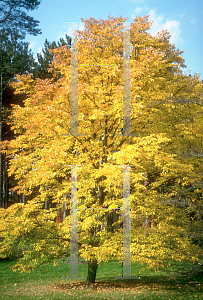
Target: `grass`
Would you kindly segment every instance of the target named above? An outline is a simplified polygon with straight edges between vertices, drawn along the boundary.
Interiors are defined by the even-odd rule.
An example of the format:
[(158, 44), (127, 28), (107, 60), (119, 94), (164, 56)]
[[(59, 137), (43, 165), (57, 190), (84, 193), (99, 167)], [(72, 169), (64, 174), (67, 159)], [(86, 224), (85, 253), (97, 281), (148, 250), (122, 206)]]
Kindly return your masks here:
[(61, 279), (61, 277), (69, 277), (69, 267), (68, 258), (66, 261), (60, 260), (56, 267), (49, 265), (35, 269), (31, 274), (14, 272), (10, 268), (15, 264), (15, 260), (0, 261), (0, 299), (10, 299), (14, 300), (29, 299), (81, 299), (85, 300), (110, 299), (122, 300), (127, 299), (163, 299), (174, 300), (203, 299), (203, 276), (192, 277), (188, 276), (172, 278), (174, 277), (169, 278), (165, 272), (154, 273), (147, 270), (139, 274), (139, 270), (143, 267), (136, 263), (132, 263), (131, 270), (132, 276), (139, 276), (140, 280), (114, 280), (114, 277), (118, 277), (122, 275), (122, 266), (116, 261), (111, 261), (107, 263), (102, 263), (98, 268), (96, 282), (93, 286), (86, 285), (87, 265), (82, 258), (80, 260), (78, 276), (85, 279), (82, 280), (74, 280)]

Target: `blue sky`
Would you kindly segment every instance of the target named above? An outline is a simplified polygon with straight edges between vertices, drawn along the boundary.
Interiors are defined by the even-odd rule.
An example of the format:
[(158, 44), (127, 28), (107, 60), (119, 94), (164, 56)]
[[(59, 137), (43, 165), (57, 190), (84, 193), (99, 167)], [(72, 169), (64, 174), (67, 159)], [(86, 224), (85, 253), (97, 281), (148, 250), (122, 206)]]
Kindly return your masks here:
[(45, 37), (51, 42), (57, 41), (66, 34), (72, 36), (73, 28), (71, 24), (65, 22), (79, 22), (78, 27), (79, 31), (85, 28), (81, 18), (86, 19), (92, 18), (107, 20), (109, 15), (116, 17), (122, 16), (124, 18), (128, 17), (128, 22), (132, 22), (136, 16), (150, 15), (150, 20), (154, 22), (149, 32), (154, 35), (159, 31), (167, 28), (171, 36), (170, 42), (175, 44), (176, 48), (185, 51), (183, 57), (187, 66), (184, 72), (189, 72), (193, 75), (195, 73), (201, 73), (201, 79), (203, 79), (203, 57), (202, 53), (203, 43), (203, 0), (197, 0), (128, 0), (76, 0), (72, 1), (62, 0), (42, 0), (38, 10), (28, 13), (41, 23), (39, 26), (43, 34), (36, 36), (27, 35), (26, 40), (29, 44), (35, 56), (44, 46)]

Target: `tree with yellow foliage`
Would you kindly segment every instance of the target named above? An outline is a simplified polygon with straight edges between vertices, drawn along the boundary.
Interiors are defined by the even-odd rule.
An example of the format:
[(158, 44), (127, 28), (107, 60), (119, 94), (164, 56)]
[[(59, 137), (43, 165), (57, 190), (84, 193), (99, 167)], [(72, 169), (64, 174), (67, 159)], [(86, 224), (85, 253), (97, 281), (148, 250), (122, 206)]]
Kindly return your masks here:
[[(33, 79), (32, 74), (19, 76), (14, 86), (17, 93), (26, 93), (27, 97), (23, 108), (15, 104), (10, 118), (16, 139), (2, 143), (2, 150), (12, 158), (8, 174), (14, 174), (19, 183), (15, 190), (32, 198), (32, 191), (37, 188), (39, 192), (37, 196), (23, 204), (16, 204), (1, 212), (1, 234), (3, 241), (0, 250), (1, 256), (11, 252), (16, 242), (24, 251), (15, 269), (27, 272), (40, 264), (52, 261), (56, 262), (59, 257), (70, 255), (70, 240), (71, 204), (70, 200), (71, 178), (71, 166), (77, 166), (78, 186), (77, 196), (78, 238), (79, 253), (88, 263), (88, 282), (94, 283), (99, 262), (115, 259), (121, 262), (123, 258), (123, 231), (122, 224), (123, 196), (123, 175), (121, 166), (130, 166), (131, 195), (131, 261), (136, 261), (156, 270), (169, 265), (169, 260), (197, 262), (202, 254), (202, 248), (191, 243), (191, 238), (188, 233), (191, 225), (191, 216), (188, 211), (197, 200), (194, 195), (186, 198), (187, 206), (180, 196), (182, 190), (199, 184), (198, 192), (202, 194), (202, 161), (197, 156), (190, 159), (184, 155), (188, 149), (196, 149), (198, 154), (202, 146), (202, 106), (198, 104), (201, 100), (202, 83), (197, 76), (190, 77), (183, 74), (180, 67), (184, 67), (184, 61), (179, 50), (169, 43), (169, 34), (164, 31), (153, 37), (147, 32), (151, 25), (147, 16), (135, 18), (130, 27), (131, 56), (130, 60), (131, 134), (126, 134), (123, 107), (123, 98), (125, 77), (123, 64), (128, 62), (124, 61), (123, 25), (126, 19), (109, 17), (106, 21), (93, 19), (85, 20), (85, 30), (78, 32), (77, 52), (78, 94), (78, 135), (71, 132), (71, 81), (75, 80), (71, 68), (71, 62), (74, 52), (65, 46), (53, 50), (54, 58), (51, 70), (62, 75), (58, 81)], [(67, 212), (63, 222), (58, 224), (54, 222), (59, 208)]]

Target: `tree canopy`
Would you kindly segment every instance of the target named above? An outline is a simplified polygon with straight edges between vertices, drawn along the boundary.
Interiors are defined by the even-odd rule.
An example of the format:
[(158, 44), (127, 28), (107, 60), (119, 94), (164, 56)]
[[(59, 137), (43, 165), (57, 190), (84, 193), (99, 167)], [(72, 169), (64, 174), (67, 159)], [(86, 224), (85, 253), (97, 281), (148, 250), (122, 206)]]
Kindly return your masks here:
[[(87, 136), (72, 134), (65, 136), (70, 133), (71, 77), (71, 58), (74, 51), (66, 46), (51, 50), (54, 54), (54, 59), (50, 68), (57, 77), (60, 73), (59, 80), (33, 78), (32, 74), (17, 75), (17, 79), (13, 86), (18, 94), (27, 94), (23, 107), (14, 104), (10, 119), (16, 138), (2, 143), (2, 149), (11, 160), (9, 174), (14, 174), (18, 184), (14, 190), (25, 195), (32, 195), (32, 191), (37, 188), (39, 195), (23, 204), (16, 204), (1, 212), (1, 235), (4, 240), (0, 249), (1, 256), (9, 252), (17, 242), (23, 250), (23, 255), (15, 269), (28, 271), (43, 263), (52, 260), (56, 261), (59, 257), (70, 253), (70, 236), (71, 204), (70, 200), (71, 178), (71, 165), (77, 165), (78, 187), (77, 197), (78, 203), (78, 236), (79, 254), (90, 263), (94, 261), (97, 265), (102, 261), (113, 259), (122, 260), (122, 240), (123, 180), (122, 165), (130, 166), (131, 194), (131, 250), (132, 260), (147, 264), (149, 268), (156, 270), (169, 266), (171, 260), (196, 262), (203, 254), (201, 247), (192, 243), (191, 226), (196, 226), (196, 233), (202, 221), (202, 212), (199, 204), (202, 204), (202, 110), (201, 99), (202, 83), (198, 76), (188, 76), (183, 74), (180, 67), (184, 67), (184, 61), (179, 50), (169, 43), (169, 34), (165, 30), (154, 37), (148, 33), (151, 24), (147, 16), (134, 18), (130, 28), (131, 56), (130, 61), (131, 75), (131, 110), (132, 136), (122, 135), (123, 120), (123, 24), (126, 19), (109, 17), (106, 21), (92, 18), (85, 20), (85, 30), (78, 32), (77, 56), (78, 62), (78, 123), (79, 133)], [(67, 214), (65, 220), (57, 225), (54, 221), (59, 209), (64, 210), (64, 201), (66, 201)]]

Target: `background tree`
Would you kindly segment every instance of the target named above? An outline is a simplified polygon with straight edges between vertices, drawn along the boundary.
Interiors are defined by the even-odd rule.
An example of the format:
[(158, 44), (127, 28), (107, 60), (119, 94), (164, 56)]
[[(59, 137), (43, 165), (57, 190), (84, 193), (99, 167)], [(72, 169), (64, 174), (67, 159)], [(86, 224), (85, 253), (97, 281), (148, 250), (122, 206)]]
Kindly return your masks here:
[[(14, 79), (16, 74), (31, 73), (36, 65), (33, 55), (28, 48), (28, 43), (18, 41), (18, 36), (17, 32), (12, 32), (12, 37), (10, 40), (10, 36), (6, 30), (4, 30), (4, 33), (1, 37), (1, 41), (0, 43), (1, 47), (0, 51), (1, 59), (1, 68), (2, 74), (1, 90), (2, 104), (2, 140), (10, 140), (14, 138), (14, 134), (10, 127), (6, 122), (11, 111), (11, 104), (17, 103), (22, 106), (26, 95), (14, 95), (14, 89), (9, 85)], [(7, 177), (7, 167), (8, 163), (4, 156), (2, 156), (2, 201), (2, 206), (6, 207), (10, 204), (8, 203), (9, 197), (8, 193), (9, 189), (9, 181)]]
[[(52, 66), (53, 75), (61, 77), (55, 82), (53, 78), (44, 80), (32, 78), (32, 74), (19, 76), (13, 86), (18, 94), (26, 93), (27, 97), (23, 108), (15, 104), (10, 118), (16, 138), (1, 144), (7, 156), (11, 158), (9, 174), (14, 174), (18, 184), (15, 189), (19, 194), (31, 195), (34, 189), (38, 189), (39, 194), (25, 204), (17, 204), (1, 212), (1, 235), (4, 240), (0, 249), (2, 256), (11, 252), (16, 242), (23, 251), (23, 256), (15, 268), (22, 271), (29, 271), (41, 264), (56, 260), (63, 255), (70, 255), (70, 214), (71, 206), (69, 201), (71, 184), (70, 179), (71, 171), (69, 165), (87, 165), (78, 169), (78, 214), (79, 254), (88, 261), (88, 273), (87, 280), (91, 283), (95, 281), (97, 267), (101, 261), (116, 259), (122, 262), (122, 218), (118, 209), (122, 210), (123, 202), (122, 195), (122, 170), (116, 165), (136, 165), (131, 170), (131, 246), (132, 260), (147, 264), (149, 268), (156, 270), (170, 265), (168, 260), (198, 262), (203, 250), (197, 245), (191, 244), (188, 234), (191, 219), (186, 209), (171, 201), (183, 186), (191, 185), (200, 178), (202, 162), (183, 160), (179, 158), (177, 146), (182, 148), (190, 137), (191, 128), (187, 128), (181, 118), (187, 119), (192, 107), (201, 116), (201, 107), (193, 103), (191, 108), (187, 103), (189, 82), (196, 83), (191, 91), (197, 100), (203, 84), (196, 78), (187, 78), (179, 68), (183, 61), (178, 51), (173, 48), (165, 37), (145, 35), (145, 43), (137, 55), (131, 56), (131, 86), (132, 132), (140, 136), (116, 136), (123, 126), (123, 74), (122, 70), (123, 58), (121, 54), (123, 47), (123, 22), (127, 19), (109, 17), (107, 21), (93, 19), (85, 20), (84, 32), (78, 31), (78, 65), (79, 132), (88, 136), (61, 136), (70, 132), (70, 59), (71, 49), (65, 46), (51, 50), (55, 54)], [(145, 31), (151, 27), (147, 16), (135, 19), (131, 26), (131, 43), (136, 35), (141, 40)], [(66, 196), (68, 212), (64, 222), (59, 224), (54, 223), (58, 208), (53, 206), (45, 210), (45, 202), (57, 203), (62, 210)], [(202, 135), (200, 120), (194, 118), (194, 145)], [(143, 228), (142, 224), (145, 219), (151, 219), (151, 226)], [(176, 102), (183, 92), (185, 96), (181, 103)], [(97, 208), (109, 208), (95, 211), (86, 207)], [(185, 126), (178, 127), (177, 119)], [(102, 230), (103, 221), (107, 230)], [(187, 201), (192, 204), (193, 198)], [(146, 186), (146, 173), (148, 181)]]
[(41, 53), (37, 53), (38, 64), (37, 65), (35, 68), (34, 73), (34, 77), (37, 78), (44, 79), (48, 78), (49, 79), (53, 78), (53, 76), (49, 70), (49, 69), (54, 57), (54, 54), (48, 49), (54, 49), (67, 45), (67, 47), (71, 47), (71, 39), (66, 33), (65, 37), (65, 41), (63, 38), (59, 38), (61, 39), (56, 43), (54, 40), (52, 43), (45, 39), (44, 48), (43, 50), (42, 48), (42, 55)]
[[(54, 42), (51, 43), (45, 40), (45, 49), (43, 49), (43, 55), (38, 53), (38, 59), (36, 62), (31, 51), (28, 47), (28, 43), (18, 41), (19, 36), (17, 32), (13, 32), (10, 39), (10, 36), (6, 30), (4, 30), (4, 35), (1, 36), (1, 69), (4, 75), (2, 79), (2, 102), (3, 106), (2, 111), (3, 119), (2, 128), (3, 140), (10, 140), (14, 138), (14, 133), (6, 122), (11, 111), (11, 104), (18, 104), (22, 107), (24, 105), (23, 101), (25, 100), (25, 94), (17, 95), (14, 94), (14, 88), (9, 84), (14, 81), (16, 77), (15, 74), (26, 74), (33, 73), (33, 78), (39, 77), (43, 79), (48, 78), (53, 78), (53, 76), (48, 70), (53, 59), (53, 54), (47, 49), (53, 49), (61, 46), (62, 45), (70, 45), (71, 38), (66, 35), (66, 42), (62, 37), (58, 43)], [(14, 178), (7, 178), (7, 170), (8, 162), (3, 155), (2, 160), (2, 207), (7, 207), (12, 204), (12, 201), (18, 202), (22, 200), (15, 196), (18, 195), (12, 193), (9, 198), (9, 189), (16, 185)]]
[[(13, 97), (13, 89), (9, 85), (14, 78), (16, 73), (19, 74), (28, 73), (32, 72), (35, 65), (33, 56), (28, 49), (28, 43), (22, 42), (25, 37), (26, 33), (28, 33), (35, 36), (41, 33), (40, 29), (38, 28), (39, 22), (35, 20), (26, 13), (26, 11), (31, 11), (38, 8), (40, 1), (34, 0), (14, 0), (8, 1), (4, 0), (0, 2), (0, 9), (1, 13), (0, 22), (0, 70), (1, 82), (0, 109), (1, 113), (0, 126), (0, 141), (2, 141), (2, 134), (4, 140), (13, 137), (11, 131), (5, 123), (5, 119), (9, 112), (11, 103), (19, 102), (19, 97)], [(7, 170), (8, 161), (2, 155), (0, 150), (0, 206), (7, 207), (8, 205), (8, 193), (9, 189), (8, 185)], [(23, 100), (21, 95), (20, 101)]]
[(20, 33), (19, 37), (20, 39), (24, 39), (27, 32), (31, 35), (38, 36), (36, 35), (41, 34), (41, 30), (38, 28), (39, 22), (39, 21), (35, 20), (26, 13), (25, 10), (28, 11), (32, 11), (38, 8), (38, 7), (41, 2), (42, 1), (36, 0), (12, 0), (8, 1), (6, 0), (2, 0), (0, 4), (1, 14), (0, 23), (1, 29), (10, 29), (10, 33), (12, 33), (12, 31), (16, 31), (16, 29), (19, 29), (19, 33)]

